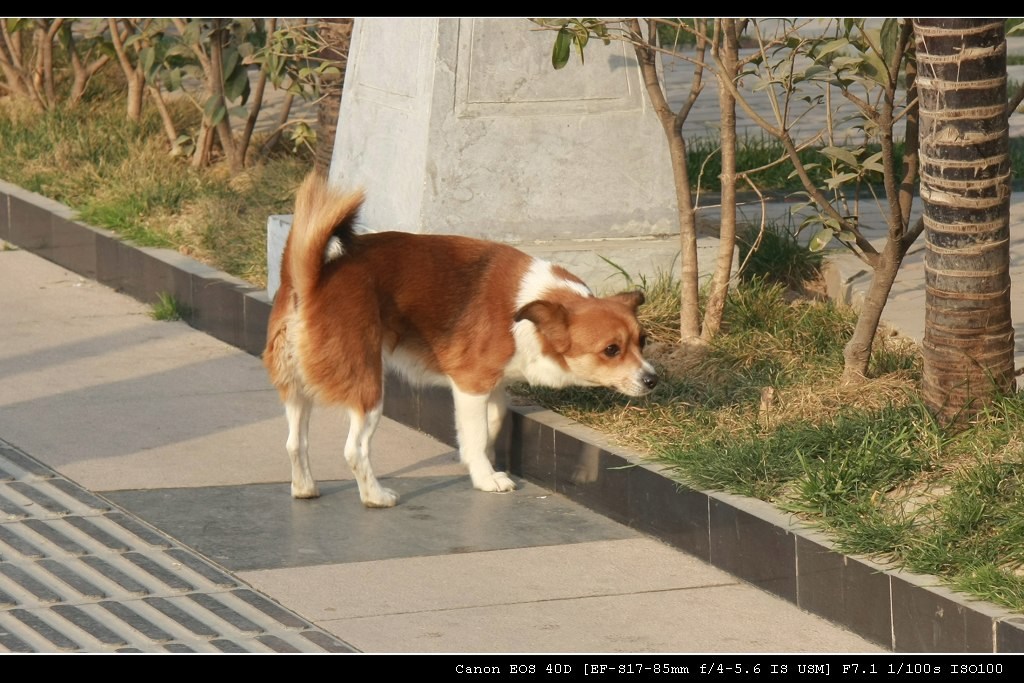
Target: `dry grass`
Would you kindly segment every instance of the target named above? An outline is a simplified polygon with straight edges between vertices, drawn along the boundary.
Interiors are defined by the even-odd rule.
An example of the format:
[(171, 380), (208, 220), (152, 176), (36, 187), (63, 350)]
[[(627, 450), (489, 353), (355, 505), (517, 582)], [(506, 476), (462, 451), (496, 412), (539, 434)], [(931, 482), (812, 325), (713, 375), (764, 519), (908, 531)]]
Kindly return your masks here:
[[(266, 223), (268, 215), (291, 213), (295, 188), (313, 164), (309, 154), (284, 154), (265, 159), (238, 176), (229, 177), (223, 164), (204, 169), (192, 169), (185, 159), (170, 157), (155, 112), (147, 110), (140, 124), (126, 123), (121, 100), (101, 97), (86, 102), (72, 110), (60, 109), (39, 114), (20, 101), (0, 97), (0, 178), (61, 202), (77, 210), (82, 221), (112, 230), (140, 245), (173, 248), (262, 287), (266, 281)], [(183, 120), (195, 114), (183, 101), (173, 105)]]

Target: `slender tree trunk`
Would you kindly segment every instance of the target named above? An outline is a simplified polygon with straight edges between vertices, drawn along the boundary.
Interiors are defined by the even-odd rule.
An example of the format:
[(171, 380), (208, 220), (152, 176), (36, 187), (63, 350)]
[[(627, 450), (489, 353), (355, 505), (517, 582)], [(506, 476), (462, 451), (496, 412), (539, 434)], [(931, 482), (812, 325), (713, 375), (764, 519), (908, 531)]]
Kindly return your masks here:
[[(918, 140), (919, 132), (919, 111), (917, 106), (916, 65), (912, 59), (904, 61), (902, 55), (913, 46), (913, 24), (907, 20), (902, 27), (897, 50), (901, 56), (890, 64), (890, 81), (877, 115), (882, 150), (883, 178), (888, 206), (886, 221), (888, 225), (888, 239), (873, 265), (872, 280), (858, 316), (853, 334), (844, 348), (843, 384), (855, 384), (863, 381), (868, 372), (873, 344), (883, 312), (899, 270), (908, 250), (923, 230), (923, 221), (919, 219), (912, 227), (910, 222), (916, 183), (919, 172)], [(905, 136), (902, 177), (898, 177), (893, 130), (894, 108), (898, 72), (902, 65), (904, 69), (906, 91)]]
[[(719, 104), (721, 116), (721, 197), (719, 247), (714, 274), (712, 278), (701, 335), (704, 340), (709, 340), (717, 334), (721, 327), (730, 280), (736, 240), (736, 102), (729, 88), (719, 82)], [(715, 19), (720, 24), (719, 41), (716, 47), (722, 69), (717, 75), (717, 79), (734, 79), (737, 75), (739, 49), (736, 19)]]
[(202, 168), (209, 165), (212, 154), (214, 135), (213, 129), (209, 127), (204, 115), (204, 119), (201, 124), (195, 142), (195, 148), (190, 163), (193, 168)]
[(42, 93), (48, 108), (54, 106), (56, 102), (56, 96), (53, 55), (53, 44), (55, 35), (63, 23), (63, 19), (52, 20), (48, 19), (38, 20), (40, 27), (38, 34), (38, 45), (40, 60), (40, 81), (42, 85)]
[(628, 22), (632, 43), (639, 63), (644, 84), (653, 108), (663, 128), (668, 144), (677, 201), (677, 208), (680, 232), (681, 265), (680, 284), (681, 292), (680, 335), (683, 342), (699, 341), (701, 333), (696, 238), (696, 223), (686, 161), (686, 146), (681, 127), (701, 88), (700, 69), (699, 65), (688, 101), (678, 113), (673, 113), (666, 100), (656, 65), (657, 53), (652, 47), (657, 40), (654, 22), (648, 22), (648, 33), (646, 41), (641, 31), (639, 20), (631, 18)]
[(15, 96), (28, 99), (36, 109), (42, 111), (44, 107), (34, 89), (30, 74), (25, 63), (22, 35), (22, 31), (9, 32), (6, 22), (0, 22), (0, 35), (4, 41), (0, 45), (0, 68), (3, 72), (8, 92)]
[(105, 66), (110, 59), (110, 55), (103, 55), (89, 62), (91, 50), (84, 55), (79, 54), (79, 49), (75, 37), (72, 25), (66, 25), (62, 30), (62, 39), (66, 42), (68, 55), (72, 66), (73, 78), (72, 86), (67, 101), (68, 106), (73, 107), (80, 103), (85, 94), (87, 86), (91, 78), (101, 69)]
[(1014, 382), (1014, 335), (1010, 312), (1009, 249), (1009, 187), (1008, 120), (1006, 110), (1006, 48), (1004, 19), (915, 19), (920, 107), (921, 194), (924, 204), (926, 285), (923, 394), (927, 406), (945, 422), (968, 419), (999, 393), (1011, 392)]
[(117, 20), (113, 18), (108, 18), (108, 29), (111, 35), (111, 41), (120, 66), (127, 83), (126, 117), (129, 121), (136, 122), (141, 121), (142, 102), (145, 91), (145, 78), (140, 66), (132, 64), (124, 44), (124, 39), (130, 36), (135, 26), (127, 19), (122, 22), (127, 30), (123, 37), (120, 31)]
[[(267, 71), (261, 67), (257, 80), (256, 86), (250, 99), (249, 114), (246, 119), (238, 144), (238, 155), (240, 162), (244, 167), (255, 127), (261, 112), (267, 79)], [(277, 28), (277, 18), (269, 18), (266, 25), (266, 38), (265, 47), (269, 47), (273, 39), (273, 35)]]
[(171, 154), (176, 155), (180, 153), (181, 149), (178, 140), (179, 136), (176, 125), (163, 97), (162, 91), (158, 85), (147, 85), (146, 89), (150, 96), (160, 116), (165, 135), (169, 142)]
[[(0, 36), (3, 36), (3, 44), (0, 48), (0, 66), (3, 70), (7, 85), (12, 94), (27, 98), (38, 112), (46, 111), (46, 104), (40, 95), (38, 85), (35, 78), (36, 74), (29, 66), (31, 48), (27, 50), (23, 38), (23, 31), (16, 31), (12, 33), (8, 31), (6, 23), (0, 21)], [(30, 45), (35, 45), (36, 30), (32, 30)]]
[(280, 107), (280, 112), (275, 127), (260, 149), (260, 156), (267, 156), (279, 142), (282, 132), (287, 125), (294, 99), (294, 93), (288, 93), (285, 97)]
[(885, 306), (906, 252), (906, 247), (893, 240), (888, 240), (873, 270), (870, 286), (859, 311), (853, 334), (844, 347), (844, 367), (841, 383), (848, 385), (863, 382), (867, 374), (873, 343)]
[[(223, 49), (225, 37), (225, 31), (222, 20), (218, 19), (214, 20), (217, 29), (211, 33), (210, 44), (210, 61), (211, 65), (209, 83), (214, 95), (223, 107), (227, 108), (228, 104), (224, 96)], [(230, 169), (233, 175), (238, 173), (244, 168), (238, 153), (238, 147), (234, 137), (229, 113), (225, 112), (215, 126), (216, 132)]]

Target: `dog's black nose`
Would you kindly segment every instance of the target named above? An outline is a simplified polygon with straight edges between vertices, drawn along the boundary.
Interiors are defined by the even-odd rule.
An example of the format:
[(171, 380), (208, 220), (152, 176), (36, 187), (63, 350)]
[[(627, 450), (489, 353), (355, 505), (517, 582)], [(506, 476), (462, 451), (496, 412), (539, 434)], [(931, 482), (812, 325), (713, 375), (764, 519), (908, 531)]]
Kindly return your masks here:
[(653, 390), (657, 386), (658, 382), (658, 376), (652, 373), (645, 373), (642, 378), (643, 384), (649, 389)]

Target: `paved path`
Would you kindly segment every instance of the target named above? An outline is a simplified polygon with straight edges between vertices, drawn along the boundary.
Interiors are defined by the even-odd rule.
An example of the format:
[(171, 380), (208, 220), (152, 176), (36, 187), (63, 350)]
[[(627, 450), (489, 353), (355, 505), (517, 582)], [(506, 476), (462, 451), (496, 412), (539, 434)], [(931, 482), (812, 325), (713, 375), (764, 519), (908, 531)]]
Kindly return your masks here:
[(474, 492), (449, 447), (385, 419), (375, 442), (379, 471), (405, 498), (392, 510), (363, 510), (340, 453), (345, 421), (326, 411), (313, 417), (313, 469), (324, 483), (318, 501), (293, 501), (288, 494), (284, 417), (259, 360), (180, 323), (152, 321), (144, 305), (23, 251), (0, 250), (0, 565), (0, 651), (163, 651), (564, 652), (880, 652), (877, 646), (652, 539), (528, 483), (507, 496)]

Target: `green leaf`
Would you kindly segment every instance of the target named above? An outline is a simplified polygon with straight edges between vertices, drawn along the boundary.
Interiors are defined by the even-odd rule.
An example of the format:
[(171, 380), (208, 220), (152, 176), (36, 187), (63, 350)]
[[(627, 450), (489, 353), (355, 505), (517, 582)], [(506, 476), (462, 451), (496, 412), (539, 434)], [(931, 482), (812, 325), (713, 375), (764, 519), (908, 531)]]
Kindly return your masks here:
[(847, 230), (842, 230), (837, 234), (836, 233), (835, 238), (844, 243), (851, 244), (856, 244), (856, 235), (854, 232)]
[(831, 228), (826, 227), (821, 229), (812, 237), (808, 243), (808, 250), (812, 252), (817, 252), (822, 250), (829, 242), (835, 234)]
[(225, 80), (232, 76), (240, 62), (240, 56), (237, 50), (238, 49), (230, 48), (223, 51), (223, 75)]
[(169, 74), (168, 84), (168, 88), (171, 92), (183, 89), (183, 70), (179, 69), (172, 69)]
[(849, 46), (850, 42), (847, 38), (840, 38), (828, 42), (824, 44), (816, 51), (815, 56), (816, 59), (820, 59), (836, 51)]
[(216, 126), (224, 117), (228, 113), (221, 97), (215, 96), (211, 96), (204, 105), (204, 117), (209, 120), (211, 126)]
[(216, 110), (211, 118), (210, 125), (213, 126), (217, 126), (225, 117), (227, 113), (227, 109), (221, 104)]
[(577, 31), (575, 37), (576, 42), (581, 51), (588, 44), (590, 37), (590, 32), (584, 28)]
[(154, 48), (150, 47), (144, 47), (139, 56), (139, 63), (142, 67), (143, 72), (146, 76), (147, 80), (149, 80), (154, 72), (154, 68), (156, 60), (156, 52)]
[(189, 44), (197, 44), (201, 42), (200, 37), (202, 27), (201, 26), (201, 22), (191, 19), (187, 19), (185, 29), (182, 34), (182, 39)]
[(825, 183), (829, 190), (833, 190), (845, 183), (856, 178), (858, 174), (851, 172), (843, 173), (826, 179)]
[(880, 33), (880, 37), (883, 61), (888, 66), (892, 66), (896, 51), (900, 31), (899, 20), (894, 18), (888, 18), (884, 20)]
[(541, 26), (554, 28), (555, 27), (561, 28), (567, 24), (569, 20), (565, 18), (530, 18), (531, 21)]
[(556, 36), (552, 53), (552, 65), (556, 70), (564, 67), (568, 62), (572, 41), (572, 33), (563, 27), (559, 31)]
[(844, 55), (836, 57), (831, 63), (838, 72), (845, 69), (858, 70), (863, 60), (862, 56)]
[(238, 68), (224, 84), (224, 94), (226, 99), (230, 101), (234, 101), (242, 98), (243, 103), (247, 98), (250, 86), (247, 71), (243, 68)]
[[(797, 232), (801, 232), (810, 225), (816, 225), (821, 224), (821, 215), (812, 215), (804, 218), (798, 228)], [(807, 202), (807, 207), (811, 207), (816, 206), (813, 202)]]
[(882, 152), (880, 151), (865, 159), (861, 164), (864, 169), (881, 173), (884, 173), (884, 168), (881, 162), (882, 156)]
[(831, 146), (827, 146), (820, 149), (820, 152), (828, 157), (842, 162), (854, 167), (858, 166), (858, 161), (855, 155), (845, 148)]
[(819, 64), (808, 67), (802, 74), (803, 78), (808, 80), (813, 79), (823, 74), (831, 76), (831, 72), (829, 68)]
[(861, 73), (871, 80), (883, 86), (888, 85), (889, 79), (889, 75), (886, 66), (881, 57), (872, 51), (864, 54), (864, 62), (861, 68)]
[[(803, 165), (804, 170), (809, 171), (819, 167), (821, 165), (817, 163), (808, 163)], [(788, 180), (799, 176), (799, 172), (796, 170), (792, 170), (787, 176)]]

